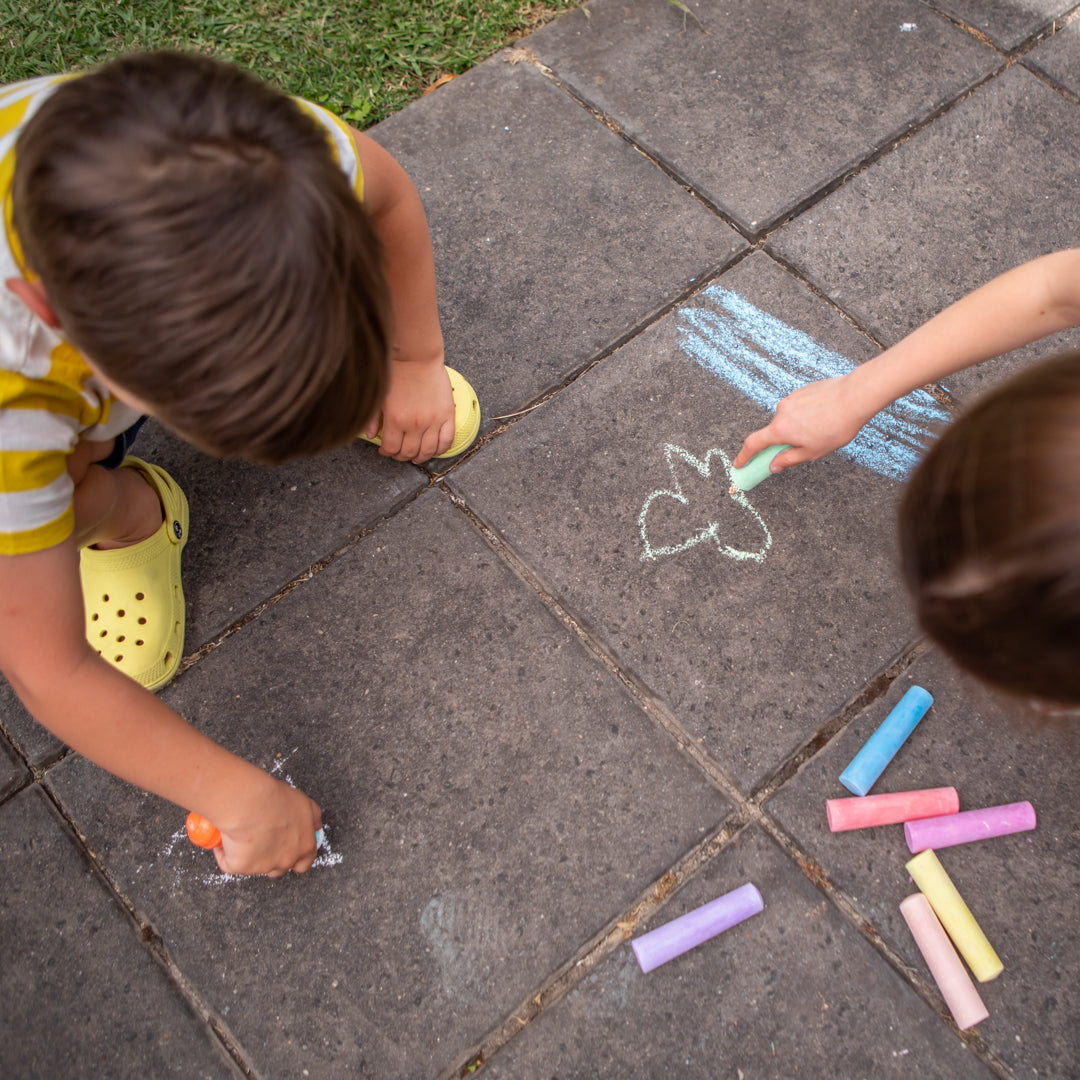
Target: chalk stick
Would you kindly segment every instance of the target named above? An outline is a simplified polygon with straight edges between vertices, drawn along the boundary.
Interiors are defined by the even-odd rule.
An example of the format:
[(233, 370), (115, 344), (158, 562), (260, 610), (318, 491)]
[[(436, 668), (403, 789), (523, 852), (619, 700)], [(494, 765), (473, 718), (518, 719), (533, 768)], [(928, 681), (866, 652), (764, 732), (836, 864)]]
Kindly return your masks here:
[(922, 893), (916, 893), (901, 901), (900, 910), (933, 977), (958, 1027), (965, 1030), (987, 1018), (988, 1011), (927, 899)]
[(763, 910), (764, 904), (760, 892), (752, 883), (748, 883), (696, 909), (683, 915), (635, 940), (631, 944), (641, 970), (646, 973), (704, 942)]
[(826, 804), (829, 827), (832, 832), (907, 822), (922, 818), (935, 818), (943, 820), (942, 815), (955, 815), (960, 807), (955, 787), (943, 787), (860, 797), (829, 799)]
[(932, 697), (925, 689), (912, 685), (839, 777), (840, 783), (856, 796), (865, 796), (934, 701)]
[(1031, 802), (1017, 803), (967, 811), (946, 816), (927, 816), (925, 820), (911, 821), (905, 824), (905, 838), (912, 854), (930, 848), (937, 849), (1034, 829), (1036, 825), (1036, 816)]
[(789, 448), (791, 444), (781, 444), (768, 447), (754, 455), (743, 467), (730, 469), (730, 477), (732, 485), (740, 491), (749, 491), (771, 475), (770, 466), (774, 458), (783, 451)]
[(906, 868), (920, 890), (926, 897), (942, 925), (977, 980), (982, 983), (994, 979), (1004, 970), (1002, 963), (961, 896), (944, 869), (933, 850), (928, 848), (907, 862)]

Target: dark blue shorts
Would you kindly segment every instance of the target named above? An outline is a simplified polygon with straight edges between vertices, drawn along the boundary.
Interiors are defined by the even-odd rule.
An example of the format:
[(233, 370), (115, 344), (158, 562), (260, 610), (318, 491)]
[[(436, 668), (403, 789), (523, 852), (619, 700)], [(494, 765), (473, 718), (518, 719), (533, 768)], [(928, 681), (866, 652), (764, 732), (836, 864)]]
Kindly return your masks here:
[(96, 463), (109, 470), (118, 468), (130, 450), (141, 428), (149, 417), (145, 415), (116, 437), (113, 450), (105, 459)]

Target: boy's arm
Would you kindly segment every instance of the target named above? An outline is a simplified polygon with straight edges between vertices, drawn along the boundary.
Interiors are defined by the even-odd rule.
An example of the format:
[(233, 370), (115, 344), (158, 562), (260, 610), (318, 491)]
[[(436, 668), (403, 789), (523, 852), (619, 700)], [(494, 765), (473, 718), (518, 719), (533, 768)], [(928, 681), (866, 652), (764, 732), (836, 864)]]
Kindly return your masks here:
[(322, 826), (319, 808), (308, 797), (230, 753), (186, 723), (154, 695), (106, 663), (86, 643), (77, 550), (70, 540), (34, 555), (0, 556), (0, 667), (34, 718), (76, 750), (117, 776), (209, 818), (222, 831), (223, 845), (214, 853), (225, 872), (280, 874), (308, 869), (315, 857), (315, 830)]
[[(393, 310), (393, 332), (389, 386), (382, 414), (381, 452), (398, 460), (409, 460), (420, 463), (448, 449), (453, 442), (455, 423), (454, 401), (444, 366), (443, 341), (437, 313), (434, 259), (425, 214), (415, 186), (392, 156), (371, 138), (352, 128), (364, 178), (364, 204), (383, 246), (384, 268)], [(371, 418), (366, 434), (377, 434), (379, 417)]]
[(955, 372), (1080, 323), (1080, 248), (1046, 255), (1008, 271), (943, 310), (892, 347), (843, 376), (811, 383), (780, 401), (772, 422), (748, 436), (733, 464), (738, 468), (766, 446), (788, 443), (792, 447), (774, 458), (772, 471), (820, 457), (848, 443), (871, 417), (901, 396)]

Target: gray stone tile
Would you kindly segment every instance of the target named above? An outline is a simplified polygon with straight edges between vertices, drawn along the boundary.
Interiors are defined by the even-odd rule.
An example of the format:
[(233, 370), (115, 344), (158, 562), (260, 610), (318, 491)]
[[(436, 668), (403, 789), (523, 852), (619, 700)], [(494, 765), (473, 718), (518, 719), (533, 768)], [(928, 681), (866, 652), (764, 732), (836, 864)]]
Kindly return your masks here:
[(979, 988), (991, 1016), (977, 1028), (1017, 1076), (1073, 1077), (1080, 1054), (1080, 1032), (1070, 1000), (1080, 974), (1080, 938), (1076, 923), (1076, 899), (1080, 884), (1080, 785), (1075, 768), (1080, 732), (1018, 730), (1016, 717), (934, 651), (919, 660), (891, 691), (781, 790), (765, 807), (823, 867), (834, 882), (855, 898), (861, 911), (912, 966), (929, 977), (897, 908), (900, 900), (915, 890), (903, 866), (910, 857), (901, 825), (833, 834), (827, 830), (825, 800), (848, 795), (836, 778), (906, 688), (914, 682), (932, 692), (936, 702), (873, 789), (872, 793), (954, 785), (964, 809), (1030, 800), (1039, 820), (1035, 831), (942, 850), (938, 856), (1005, 965), (1000, 978)]
[[(14, 747), (4, 735), (0, 733), (0, 800), (2, 800), (22, 786), (30, 779), (30, 774)], [(3, 685), (0, 689), (0, 694), (9, 689)]]
[[(784, 217), (806, 199), (939, 108), (1003, 62), (994, 51), (914, 0), (895, 0), (852, 7), (816, 0), (794, 5), (781, 0), (689, 0), (700, 26), (672, 5), (638, 0), (591, 4), (585, 12), (573, 12), (529, 37), (526, 44), (582, 97), (607, 114), (650, 153), (664, 161), (742, 227), (753, 233)], [(901, 27), (914, 22), (918, 30), (906, 33)]]
[(1074, 6), (1075, 0), (931, 0), (930, 6), (935, 7), (977, 31), (986, 35), (998, 46), (1007, 50), (1013, 49)]
[(132, 1077), (237, 1078), (241, 1075), (207, 1025), (196, 1017), (139, 940), (134, 926), (107, 895), (82, 858), (65, 824), (37, 787), (31, 787), (0, 807), (0, 1017), (0, 1074), (9, 1078)]
[[(702, 297), (663, 319), (487, 447), (483, 458), (465, 462), (453, 473), (451, 485), (527, 562), (579, 620), (594, 630), (622, 666), (639, 675), (744, 788), (756, 783), (896, 654), (913, 632), (892, 565), (893, 507), (898, 485), (838, 456), (769, 480), (748, 496), (772, 539), (763, 561), (725, 557), (719, 543), (757, 554), (764, 547), (762, 525), (727, 496), (728, 474), (715, 455), (708, 475), (664, 447), (680, 447), (701, 463), (712, 450), (734, 456), (745, 435), (763, 422), (767, 414), (684, 352), (681, 343), (687, 310), (710, 306)], [(717, 283), (857, 362), (877, 352), (874, 346), (764, 255), (751, 256)], [(643, 540), (642, 514), (652, 550), (682, 546), (715, 522), (719, 538), (649, 560)]]
[(623, 689), (498, 559), (444, 495), (431, 491), (208, 655), (165, 694), (168, 701), (200, 728), (259, 764), (289, 776), (321, 804), (338, 864), (315, 868), (308, 876), (221, 882), (209, 853), (195, 851), (180, 835), (183, 813), (120, 783), (80, 759), (68, 759), (50, 772), (49, 781), (131, 901), (152, 920), (185, 974), (225, 1018), (261, 1076), (413, 1077), (434, 1075), (501, 1019), (556, 967), (728, 815), (728, 804), (629, 698)]
[(737, 233), (528, 63), (511, 64), (504, 52), (371, 130), (371, 135), (388, 148), (410, 173), (425, 203), (434, 246), (447, 362), (475, 382), (485, 430), (491, 417), (513, 412), (563, 381), (630, 328), (685, 293), (694, 279), (721, 266), (746, 245)]
[(1080, 96), (1080, 24), (1074, 20), (1063, 27), (1028, 53), (1024, 61), (1027, 66), (1042, 72), (1075, 96)]
[(185, 652), (191, 653), (349, 539), (396, 508), (428, 482), (422, 470), (381, 457), (373, 446), (365, 443), (271, 469), (240, 461), (222, 461), (203, 454), (152, 421), (141, 432), (133, 452), (169, 470), (185, 490), (191, 510), (190, 540), (184, 550), (183, 567), (187, 617)]
[[(892, 344), (938, 311), (996, 275), (1041, 254), (1071, 245), (1080, 193), (1080, 178), (1073, 164), (1074, 148), (1080, 138), (1080, 110), (1023, 68), (1013, 67), (777, 233), (769, 243), (882, 342)], [(971, 397), (1037, 355), (1045, 355), (1066, 344), (1080, 345), (1080, 336), (1072, 331), (950, 378), (945, 384), (961, 398)]]
[(827, 1077), (848, 1080), (869, 1077), (989, 1078), (993, 1075), (785, 857), (760, 832), (745, 832), (635, 936), (749, 881), (758, 885), (766, 910), (694, 950), (643, 976), (628, 944), (622, 946), (560, 1002), (532, 1022), (483, 1068), (492, 1078), (575, 1077), (646, 1080), (661, 1076), (774, 1078)]

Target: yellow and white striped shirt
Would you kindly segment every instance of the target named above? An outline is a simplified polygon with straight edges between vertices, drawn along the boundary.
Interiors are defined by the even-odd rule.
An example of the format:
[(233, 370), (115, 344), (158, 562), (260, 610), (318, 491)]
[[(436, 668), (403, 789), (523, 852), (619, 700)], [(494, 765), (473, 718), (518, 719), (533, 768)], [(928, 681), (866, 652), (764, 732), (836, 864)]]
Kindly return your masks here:
[[(137, 421), (138, 412), (113, 398), (71, 344), (30, 312), (18, 298), (0, 284), (0, 555), (30, 553), (51, 547), (67, 538), (74, 528), (73, 485), (66, 468), (68, 456), (80, 440), (108, 441)], [(0, 283), (11, 277), (27, 277), (21, 247), (12, 227), (12, 184), (16, 140), (27, 121), (61, 82), (76, 75), (57, 75), (33, 79), (0, 88), (0, 201), (4, 225), (0, 238)], [(360, 198), (363, 194), (363, 176), (348, 126), (323, 108), (296, 98), (297, 103), (325, 127), (340, 165)]]

